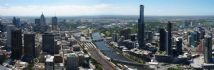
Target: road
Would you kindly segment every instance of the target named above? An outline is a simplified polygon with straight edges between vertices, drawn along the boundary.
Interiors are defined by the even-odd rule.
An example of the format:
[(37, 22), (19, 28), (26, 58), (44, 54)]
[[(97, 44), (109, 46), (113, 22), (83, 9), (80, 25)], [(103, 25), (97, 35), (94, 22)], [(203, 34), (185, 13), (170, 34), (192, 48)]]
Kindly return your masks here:
[(114, 64), (107, 60), (108, 59), (104, 56), (105, 55), (101, 53), (92, 42), (79, 42), (80, 45), (85, 47), (90, 55), (91, 55), (91, 57), (97, 61), (97, 62), (101, 64), (104, 70), (116, 70), (116, 67), (113, 65)]

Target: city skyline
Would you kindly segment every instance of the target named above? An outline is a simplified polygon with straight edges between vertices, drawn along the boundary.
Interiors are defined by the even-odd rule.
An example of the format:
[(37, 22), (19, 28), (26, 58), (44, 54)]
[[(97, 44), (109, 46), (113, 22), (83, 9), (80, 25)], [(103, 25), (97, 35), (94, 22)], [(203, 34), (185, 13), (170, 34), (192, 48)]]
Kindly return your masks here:
[(77, 0), (79, 1), (73, 0), (30, 0), (32, 1), (24, 0), (0, 0), (0, 11), (1, 15), (0, 16), (37, 16), (41, 14), (42, 12), (47, 16), (81, 16), (102, 15), (138, 15), (139, 13), (139, 7), (137, 7), (141, 4), (145, 5), (145, 15), (148, 16), (203, 16), (203, 15), (207, 16), (214, 15), (214, 11), (212, 8), (214, 5), (211, 4), (214, 3), (214, 1), (212, 0), (208, 0), (204, 1), (200, 0), (157, 0), (159, 1), (153, 0), (142, 0), (144, 1), (136, 0), (122, 0), (124, 1), (116, 0), (118, 1), (112, 0)]
[(156, 1), (152, 0), (144, 0), (142, 4), (136, 0), (126, 0), (116, 1), (110, 0), (106, 1), (102, 0), (80, 0), (72, 2), (74, 0), (52, 0), (53, 2), (49, 0), (42, 1), (40, 0), (35, 1), (19, 0), (15, 1), (9, 0), (0, 0), (0, 14), (0, 26), (0, 70), (75, 70), (196, 70), (209, 70), (214, 69), (214, 50), (213, 41), (214, 15), (212, 15), (211, 5), (212, 1), (201, 2), (203, 0), (160, 0)]

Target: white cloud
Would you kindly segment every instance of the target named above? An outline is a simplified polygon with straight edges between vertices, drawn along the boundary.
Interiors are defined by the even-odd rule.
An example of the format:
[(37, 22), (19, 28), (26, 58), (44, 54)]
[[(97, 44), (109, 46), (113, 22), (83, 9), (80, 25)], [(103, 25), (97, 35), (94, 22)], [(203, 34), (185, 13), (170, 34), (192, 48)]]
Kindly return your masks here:
[(47, 6), (49, 5), (43, 6), (34, 5), (22, 6), (12, 6), (6, 7), (0, 6), (0, 13), (5, 16), (9, 16), (13, 15), (18, 16), (37, 16), (41, 14), (42, 12), (47, 16), (51, 16), (56, 14), (58, 16), (73, 16), (90, 15), (137, 15), (138, 13), (138, 7), (121, 6), (117, 6), (108, 4), (99, 4), (97, 5), (66, 5)]

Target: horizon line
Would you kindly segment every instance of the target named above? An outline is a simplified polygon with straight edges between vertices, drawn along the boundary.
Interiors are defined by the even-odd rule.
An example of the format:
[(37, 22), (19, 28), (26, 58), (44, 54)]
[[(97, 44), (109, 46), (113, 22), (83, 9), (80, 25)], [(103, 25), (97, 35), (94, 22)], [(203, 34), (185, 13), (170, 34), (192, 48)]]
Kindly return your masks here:
[[(50, 15), (45, 16), (45, 14), (43, 15), (46, 17), (55, 17), (53, 16), (62, 17), (84, 17), (97, 16), (140, 16), (138, 15), (75, 15), (71, 16), (73, 15), (69, 16), (60, 16), (54, 15), (50, 16)], [(188, 17), (191, 16), (189, 17), (193, 16), (197, 16), (195, 17), (200, 16), (214, 16), (214, 15), (143, 15), (146, 17), (154, 16), (155, 18), (155, 16), (160, 17), (183, 17), (181, 16), (186, 17)], [(15, 16), (10, 15), (12, 16), (7, 15), (9, 16), (0, 15), (0, 17), (38, 17), (41, 15), (35, 16), (16, 16), (14, 15)]]

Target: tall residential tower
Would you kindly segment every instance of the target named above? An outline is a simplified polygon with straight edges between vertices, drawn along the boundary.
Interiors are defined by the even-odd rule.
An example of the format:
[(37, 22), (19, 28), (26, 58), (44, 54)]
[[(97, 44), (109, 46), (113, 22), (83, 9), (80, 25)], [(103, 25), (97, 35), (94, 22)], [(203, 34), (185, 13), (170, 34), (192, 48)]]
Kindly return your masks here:
[(52, 17), (52, 29), (53, 31), (57, 31), (58, 29), (58, 24), (57, 17)]
[(172, 23), (170, 22), (169, 21), (167, 25), (168, 35), (168, 47), (167, 51), (168, 55), (172, 55), (172, 33), (171, 35), (172, 27)]
[(35, 48), (35, 34), (33, 33), (28, 33), (24, 34), (24, 55), (25, 59), (24, 57), (25, 61), (32, 61), (34, 57), (35, 59), (36, 55), (35, 51), (36, 53)]
[(207, 63), (211, 63), (212, 61), (212, 36), (208, 35), (205, 35), (204, 44), (204, 62)]
[(22, 55), (22, 31), (19, 29), (15, 29), (11, 31), (11, 47), (12, 45), (11, 49), (12, 53), (11, 54), (11, 58), (14, 59), (20, 59)]
[(138, 38), (139, 48), (144, 49), (145, 48), (144, 41), (144, 5), (140, 5), (140, 16), (138, 20)]
[(168, 43), (167, 45), (168, 41), (168, 36), (167, 31), (163, 28), (161, 28), (159, 32), (160, 34), (160, 39), (159, 37), (160, 41), (159, 39), (160, 43), (160, 47), (159, 50), (162, 51), (167, 51), (168, 49), (167, 50), (168, 46)]

